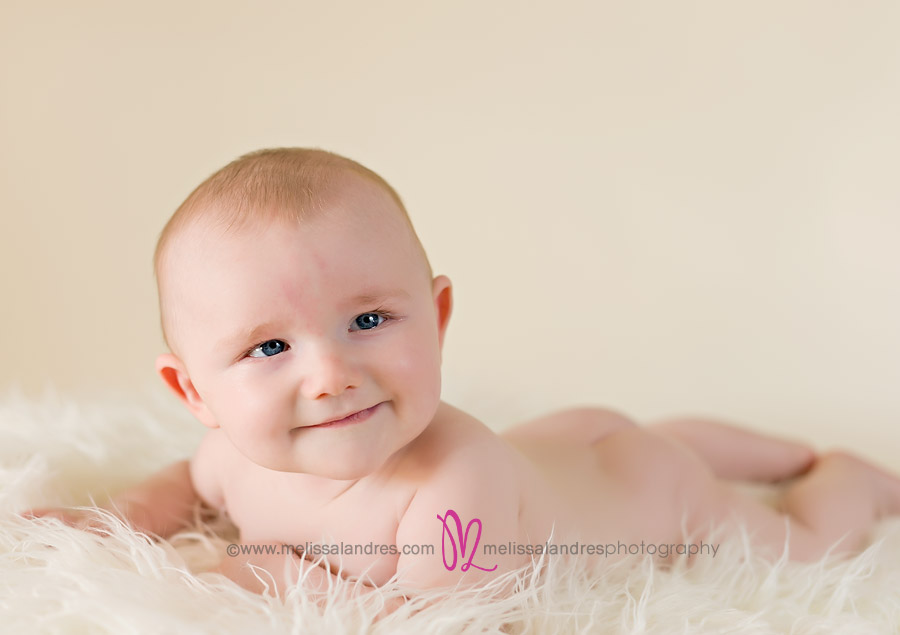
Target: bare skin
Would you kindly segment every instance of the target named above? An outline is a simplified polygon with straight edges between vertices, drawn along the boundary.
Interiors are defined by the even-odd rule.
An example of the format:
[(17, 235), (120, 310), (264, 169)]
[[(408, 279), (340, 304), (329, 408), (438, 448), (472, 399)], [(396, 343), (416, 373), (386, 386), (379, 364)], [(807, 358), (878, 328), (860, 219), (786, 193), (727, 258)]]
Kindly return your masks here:
[[(773, 439), (715, 421), (680, 419), (639, 427), (622, 415), (594, 407), (558, 412), (496, 434), (476, 419), (440, 400), (440, 357), (452, 304), (450, 281), (444, 276), (426, 277), (392, 199), (367, 181), (349, 178), (326, 205), (334, 215), (302, 226), (274, 226), (226, 235), (188, 227), (167, 264), (172, 270), (169, 305), (177, 311), (179, 352), (161, 355), (156, 367), (164, 381), (201, 423), (210, 429), (193, 458), (173, 465), (140, 486), (115, 498), (110, 506), (137, 529), (165, 537), (190, 523), (196, 502), (226, 513), (240, 530), (243, 545), (272, 545), (275, 551), (226, 557), (220, 571), (256, 592), (265, 588), (246, 564), (269, 571), (277, 590), (296, 580), (301, 568), (309, 572), (308, 585), (324, 585), (335, 575), (360, 579), (373, 588), (395, 576), (410, 590), (476, 583), (529, 563), (529, 554), (484, 553), (483, 545), (542, 544), (553, 534), (553, 543), (680, 543), (686, 529), (694, 540), (703, 539), (714, 525), (744, 523), (761, 548), (779, 556), (787, 539), (792, 559), (815, 560), (837, 543), (839, 550), (856, 550), (877, 518), (900, 512), (900, 480), (848, 454), (833, 453), (818, 457), (803, 444)], [(777, 511), (739, 493), (730, 482), (737, 479), (775, 482), (792, 478)], [(328, 555), (322, 567), (309, 567), (309, 544), (381, 545), (398, 552)], [(54, 515), (83, 527), (87, 517), (60, 510), (32, 510), (32, 515)], [(453, 527), (453, 513), (464, 528), (477, 518), (465, 550)], [(362, 410), (367, 416), (335, 426), (324, 424)], [(448, 533), (457, 541), (459, 563), (448, 555)], [(402, 552), (410, 544), (432, 549), (429, 555)]]
[[(189, 466), (192, 480), (184, 462), (175, 464), (141, 486), (117, 498), (113, 508), (139, 529), (166, 536), (189, 523), (191, 506), (200, 501), (229, 514), (247, 545), (303, 545), (309, 543), (434, 544), (440, 554), (440, 523), (433, 515), (454, 508), (465, 523), (473, 517), (483, 521), (482, 543), (544, 543), (553, 526), (555, 543), (675, 543), (683, 541), (682, 514), (686, 509), (695, 540), (702, 538), (710, 525), (729, 521), (733, 513), (757, 535), (759, 546), (778, 556), (785, 542), (784, 513), (791, 518), (790, 556), (796, 560), (818, 559), (834, 542), (847, 551), (858, 548), (872, 522), (883, 515), (898, 512), (900, 481), (842, 452), (820, 457), (809, 470), (814, 455), (802, 445), (769, 438), (713, 421), (679, 420), (674, 436), (672, 423), (639, 427), (621, 415), (598, 408), (581, 408), (556, 413), (513, 427), (499, 436), (470, 416), (443, 402), (429, 428), (380, 470), (359, 479), (338, 481), (308, 475), (267, 470), (246, 459), (217, 430), (209, 433)], [(748, 439), (762, 451), (750, 473), (727, 476), (772, 481), (801, 474), (784, 494), (781, 513), (739, 494), (701, 459), (697, 451), (677, 438), (693, 425), (718, 435), (720, 456), (746, 456)], [(352, 555), (326, 559), (331, 571), (378, 586), (390, 580), (403, 560), (415, 568), (416, 557)], [(278, 580), (286, 560), (296, 566), (295, 556), (228, 557), (221, 570), (249, 588), (262, 590), (259, 580), (242, 565), (249, 562), (269, 570)], [(487, 568), (499, 565), (495, 573), (470, 569), (467, 579), (491, 575), (527, 564), (527, 556), (508, 558), (477, 554), (472, 563)], [(420, 562), (429, 586), (453, 583), (458, 573), (447, 571), (437, 555)], [(88, 519), (57, 510), (32, 510), (35, 515), (56, 515), (75, 523)], [(191, 484), (214, 482), (215, 493), (202, 499)], [(312, 578), (324, 584), (329, 574), (319, 569)], [(482, 506), (467, 507), (471, 499), (482, 499)], [(487, 498), (470, 490), (486, 490)], [(700, 450), (711, 450), (706, 440)]]

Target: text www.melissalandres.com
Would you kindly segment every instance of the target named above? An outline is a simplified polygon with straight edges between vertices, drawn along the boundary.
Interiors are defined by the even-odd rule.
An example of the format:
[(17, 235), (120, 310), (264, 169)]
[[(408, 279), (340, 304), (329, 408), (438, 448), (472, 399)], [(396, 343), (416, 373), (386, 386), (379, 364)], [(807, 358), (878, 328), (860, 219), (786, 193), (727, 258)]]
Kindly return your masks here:
[(293, 554), (315, 556), (326, 555), (435, 555), (434, 545), (424, 544), (406, 544), (402, 545), (373, 543), (349, 543), (341, 542), (328, 544), (307, 542), (302, 544), (229, 544), (226, 549), (227, 555), (231, 557), (257, 555), (289, 555)]
[[(498, 544), (486, 543), (479, 546), (483, 556), (511, 555), (585, 556), (648, 555), (665, 558), (676, 555), (688, 556), (709, 555), (716, 556), (719, 545), (705, 542), (693, 543), (625, 543), (620, 541), (616, 543), (597, 544), (593, 543), (525, 543), (511, 542)], [(259, 555), (398, 555), (435, 555), (435, 546), (430, 544), (408, 544), (402, 545), (373, 543), (315, 543), (308, 542), (301, 544), (229, 544), (226, 549), (227, 555), (233, 557)]]

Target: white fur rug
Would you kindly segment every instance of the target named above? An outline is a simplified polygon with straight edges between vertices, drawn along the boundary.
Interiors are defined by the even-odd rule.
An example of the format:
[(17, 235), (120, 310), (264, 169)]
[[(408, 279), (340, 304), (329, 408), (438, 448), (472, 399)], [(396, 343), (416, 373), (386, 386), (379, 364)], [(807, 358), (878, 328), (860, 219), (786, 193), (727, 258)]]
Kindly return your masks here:
[(505, 597), (491, 588), (478, 592), (442, 593), (412, 603), (381, 621), (372, 621), (389, 589), (361, 604), (342, 598), (342, 588), (335, 589), (323, 609), (298, 588), (283, 601), (249, 594), (217, 574), (203, 573), (214, 566), (228, 542), (205, 531), (184, 532), (167, 543), (157, 543), (113, 523), (107, 538), (80, 532), (52, 520), (25, 521), (14, 513), (27, 507), (62, 504), (88, 504), (137, 481), (168, 462), (189, 455), (203, 428), (161, 395), (140, 398), (141, 406), (110, 398), (100, 403), (67, 401), (49, 393), (38, 402), (11, 391), (0, 398), (0, 631), (19, 633), (540, 633), (895, 633), (900, 625), (900, 521), (883, 522), (874, 533), (872, 547), (853, 559), (805, 565), (787, 562), (769, 563), (753, 555), (740, 540), (723, 541), (716, 557), (701, 557), (689, 568), (682, 562), (667, 570), (636, 556), (592, 574), (583, 570), (566, 570), (553, 559), (540, 579), (520, 571), (515, 592)]

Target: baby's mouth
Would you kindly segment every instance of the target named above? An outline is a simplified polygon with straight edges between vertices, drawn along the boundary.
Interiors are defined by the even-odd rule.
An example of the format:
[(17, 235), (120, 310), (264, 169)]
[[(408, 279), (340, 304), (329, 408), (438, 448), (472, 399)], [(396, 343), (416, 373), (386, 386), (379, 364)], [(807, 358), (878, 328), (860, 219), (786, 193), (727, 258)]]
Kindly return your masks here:
[(305, 427), (309, 428), (331, 428), (342, 427), (362, 422), (371, 417), (383, 402), (371, 407), (351, 414), (343, 418), (323, 423)]

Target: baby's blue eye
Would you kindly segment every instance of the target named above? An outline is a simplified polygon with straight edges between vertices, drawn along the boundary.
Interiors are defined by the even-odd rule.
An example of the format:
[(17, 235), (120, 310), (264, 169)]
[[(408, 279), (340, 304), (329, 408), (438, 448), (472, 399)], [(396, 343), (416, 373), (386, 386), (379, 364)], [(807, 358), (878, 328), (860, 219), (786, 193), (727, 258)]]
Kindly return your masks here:
[(386, 318), (380, 314), (374, 313), (365, 313), (355, 318), (355, 324), (362, 330), (370, 330), (380, 325)]
[(256, 358), (263, 357), (270, 357), (282, 353), (286, 348), (285, 343), (279, 340), (270, 340), (261, 344), (249, 352), (247, 356)]
[[(247, 354), (248, 357), (257, 358), (270, 357), (278, 355), (284, 352), (288, 348), (286, 343), (281, 340), (273, 339), (262, 343), (251, 350)], [(358, 330), (371, 330), (379, 326), (391, 318), (391, 316), (372, 312), (359, 315), (355, 318), (354, 323)]]

